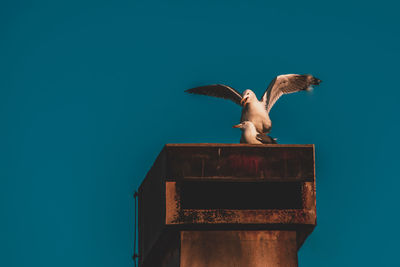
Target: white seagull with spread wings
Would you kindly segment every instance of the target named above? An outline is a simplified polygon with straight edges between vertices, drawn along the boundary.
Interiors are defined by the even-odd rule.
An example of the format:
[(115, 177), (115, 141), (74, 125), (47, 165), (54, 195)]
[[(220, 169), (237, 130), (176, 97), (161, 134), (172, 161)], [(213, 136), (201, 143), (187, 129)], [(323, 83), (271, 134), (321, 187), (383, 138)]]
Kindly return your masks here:
[(203, 86), (186, 90), (185, 92), (196, 94), (212, 96), (231, 100), (237, 104), (243, 106), (241, 118), (240, 122), (248, 121), (252, 122), (259, 133), (268, 133), (270, 130), (272, 125), (269, 117), (269, 113), (275, 102), (283, 95), (305, 90), (310, 90), (313, 85), (318, 85), (322, 81), (308, 74), (304, 75), (294, 74), (288, 74), (284, 75), (280, 75), (272, 80), (260, 101), (257, 98), (255, 94), (252, 90), (248, 89), (241, 94), (236, 90), (226, 85), (218, 84)]

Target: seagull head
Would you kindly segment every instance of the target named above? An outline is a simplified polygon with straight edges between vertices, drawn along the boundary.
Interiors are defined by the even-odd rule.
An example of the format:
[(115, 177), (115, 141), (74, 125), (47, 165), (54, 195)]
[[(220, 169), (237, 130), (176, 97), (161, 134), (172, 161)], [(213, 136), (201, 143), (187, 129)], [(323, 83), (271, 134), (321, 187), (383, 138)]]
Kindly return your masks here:
[(253, 129), (253, 127), (255, 131), (255, 127), (253, 123), (249, 121), (244, 121), (239, 124), (233, 126), (233, 128), (238, 128), (242, 130), (251, 129)]
[(244, 91), (242, 95), (242, 101), (241, 99), (240, 104), (244, 106), (245, 107), (248, 103), (253, 101), (253, 100), (257, 99), (256, 95), (255, 94), (252, 90), (248, 89)]

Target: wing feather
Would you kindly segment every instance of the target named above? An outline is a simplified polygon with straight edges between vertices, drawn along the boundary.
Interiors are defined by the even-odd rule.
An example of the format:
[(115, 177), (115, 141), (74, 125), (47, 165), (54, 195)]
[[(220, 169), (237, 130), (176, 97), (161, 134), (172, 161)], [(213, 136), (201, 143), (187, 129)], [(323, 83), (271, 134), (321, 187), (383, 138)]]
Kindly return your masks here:
[(284, 94), (288, 94), (300, 91), (309, 89), (313, 85), (319, 85), (321, 81), (311, 75), (285, 74), (287, 75), (281, 75), (272, 80), (262, 98), (262, 102), (265, 104), (268, 114), (271, 109), (276, 101)]
[(186, 90), (185, 92), (195, 94), (211, 96), (230, 100), (234, 102), (239, 105), (240, 105), (240, 101), (242, 100), (242, 95), (236, 90), (228, 86), (221, 84), (213, 84), (215, 85), (210, 85), (198, 87)]
[(271, 136), (263, 134), (257, 134), (256, 139), (265, 144), (277, 144), (276, 139), (271, 137)]

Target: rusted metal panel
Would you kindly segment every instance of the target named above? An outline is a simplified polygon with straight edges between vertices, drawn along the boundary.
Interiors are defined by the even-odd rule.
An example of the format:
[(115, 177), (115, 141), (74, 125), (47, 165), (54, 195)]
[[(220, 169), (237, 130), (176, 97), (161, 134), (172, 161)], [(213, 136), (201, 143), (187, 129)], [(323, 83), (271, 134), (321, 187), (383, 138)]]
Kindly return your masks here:
[(240, 267), (244, 266), (259, 267), (293, 267), (297, 266), (297, 256), (296, 231), (181, 231), (181, 251), (180, 256), (181, 260), (180, 267), (231, 267), (235, 266)]
[(214, 210), (203, 210), (185, 209), (180, 212), (178, 216), (167, 223), (171, 225), (194, 224), (206, 224), (210, 225), (221, 224), (236, 224), (245, 225), (250, 224), (265, 225), (265, 228), (268, 228), (268, 225), (281, 224), (292, 224), (294, 229), (297, 226), (294, 224), (302, 224), (315, 225), (315, 212), (306, 210), (276, 210), (228, 210), (224, 209)]
[(173, 144), (166, 145), (165, 149), (167, 156), (167, 178), (172, 180), (184, 178), (188, 179), (193, 178), (208, 178), (223, 179), (242, 178), (274, 180), (284, 179), (289, 180), (304, 180), (313, 181), (314, 177), (314, 149), (313, 145), (298, 145), (294, 146), (282, 145), (248, 145), (238, 144), (234, 145), (222, 144), (216, 144), (210, 145)]

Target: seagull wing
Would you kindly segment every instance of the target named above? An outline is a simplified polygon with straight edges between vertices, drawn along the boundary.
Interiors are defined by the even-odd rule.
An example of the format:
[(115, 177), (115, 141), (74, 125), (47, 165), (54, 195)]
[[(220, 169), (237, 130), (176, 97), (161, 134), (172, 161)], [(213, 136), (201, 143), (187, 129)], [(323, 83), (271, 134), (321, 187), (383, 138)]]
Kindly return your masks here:
[(195, 94), (211, 96), (227, 99), (231, 100), (237, 104), (240, 105), (240, 101), (242, 100), (242, 95), (236, 90), (228, 86), (220, 84), (213, 84), (215, 85), (210, 85), (198, 87), (186, 90), (185, 92)]
[(276, 139), (264, 134), (257, 134), (256, 139), (261, 142), (265, 144), (277, 144)]
[(321, 81), (313, 76), (308, 74), (304, 75), (292, 74), (282, 75), (278, 76), (272, 80), (262, 98), (262, 102), (265, 104), (268, 114), (275, 102), (284, 94), (288, 94), (304, 90), (310, 89), (312, 85), (319, 85)]

